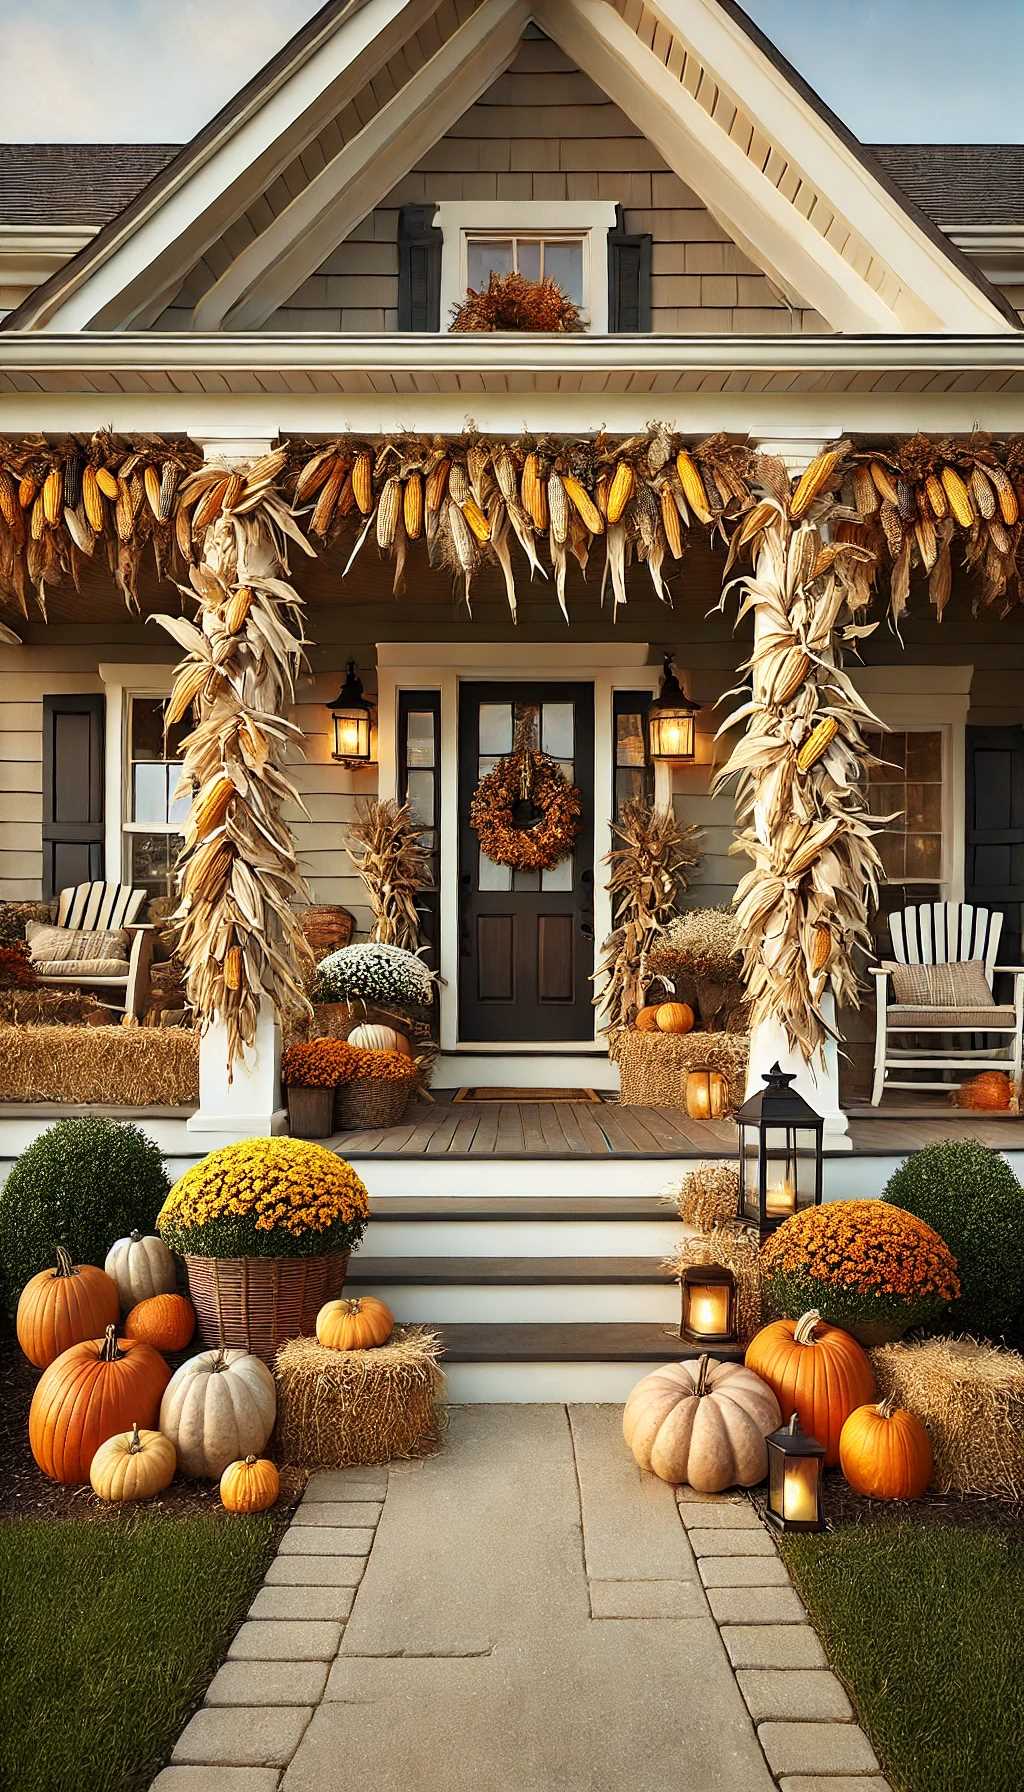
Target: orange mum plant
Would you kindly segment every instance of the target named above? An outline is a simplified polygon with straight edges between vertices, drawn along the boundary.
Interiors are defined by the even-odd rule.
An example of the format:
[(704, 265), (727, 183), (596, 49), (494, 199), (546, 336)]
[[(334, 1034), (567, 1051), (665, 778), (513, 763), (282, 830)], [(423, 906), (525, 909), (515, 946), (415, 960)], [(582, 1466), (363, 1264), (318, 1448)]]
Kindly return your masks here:
[(766, 1302), (772, 1312), (792, 1318), (816, 1308), (824, 1319), (872, 1342), (899, 1336), (908, 1329), (932, 1322), (960, 1292), (956, 1260), (936, 1231), (915, 1216), (877, 1200), (851, 1200), (813, 1207), (784, 1222), (761, 1250)]
[(380, 1051), (354, 1046), (339, 1038), (324, 1037), (296, 1044), (287, 1049), (282, 1062), (282, 1075), (286, 1086), (333, 1087), (356, 1080), (369, 1079), (380, 1081), (412, 1081), (417, 1075), (415, 1063), (408, 1055), (395, 1051)]

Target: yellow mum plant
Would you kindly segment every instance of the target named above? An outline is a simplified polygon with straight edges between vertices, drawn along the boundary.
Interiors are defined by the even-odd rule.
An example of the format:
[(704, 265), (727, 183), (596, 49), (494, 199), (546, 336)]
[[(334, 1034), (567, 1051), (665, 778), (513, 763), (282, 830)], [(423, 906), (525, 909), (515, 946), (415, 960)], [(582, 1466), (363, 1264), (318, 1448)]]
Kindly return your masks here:
[(348, 1251), (359, 1242), (368, 1220), (369, 1206), (366, 1186), (348, 1163), (318, 1144), (289, 1137), (256, 1138), (215, 1150), (175, 1182), (158, 1216), (157, 1228), (167, 1245), (179, 1254), (212, 1257), (301, 1257)]

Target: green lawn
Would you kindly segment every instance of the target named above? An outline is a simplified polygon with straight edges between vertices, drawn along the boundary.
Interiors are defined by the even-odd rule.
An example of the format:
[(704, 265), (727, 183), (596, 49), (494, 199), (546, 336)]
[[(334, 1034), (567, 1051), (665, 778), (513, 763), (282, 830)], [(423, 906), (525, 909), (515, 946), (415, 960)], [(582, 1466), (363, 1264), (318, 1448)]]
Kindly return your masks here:
[(123, 1522), (13, 1520), (0, 1529), (0, 1784), (26, 1792), (135, 1792), (146, 1787), (164, 1761), (191, 1707), (216, 1668), (232, 1632), (250, 1604), (275, 1545), (274, 1518), (160, 1517), (126, 1513)]
[(895, 1792), (1020, 1792), (1024, 1779), (1024, 1679), (1020, 1664), (1020, 1630), (1024, 1601), (1024, 1555), (1019, 1536), (995, 1526), (908, 1522), (848, 1525), (824, 1535), (782, 1539), (785, 1559), (819, 1630), (832, 1663), (846, 1683)]

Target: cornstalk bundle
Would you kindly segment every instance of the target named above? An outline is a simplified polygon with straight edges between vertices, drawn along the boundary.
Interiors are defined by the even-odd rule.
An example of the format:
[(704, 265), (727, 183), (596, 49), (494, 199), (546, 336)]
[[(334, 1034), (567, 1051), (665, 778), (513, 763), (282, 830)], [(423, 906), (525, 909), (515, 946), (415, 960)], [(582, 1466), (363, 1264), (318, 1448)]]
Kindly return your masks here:
[(598, 985), (594, 1001), (604, 1019), (605, 1032), (628, 1025), (643, 1002), (647, 951), (661, 929), (675, 914), (679, 897), (687, 888), (686, 872), (700, 862), (699, 828), (679, 822), (671, 809), (663, 809), (632, 798), (623, 804), (618, 820), (612, 823), (612, 832), (617, 841), (603, 862), (611, 867), (607, 887), (611, 899), (614, 930), (602, 946), (603, 958), (593, 981)]
[(367, 891), (373, 918), (370, 939), (416, 952), (420, 943), (420, 921), (415, 898), (429, 884), (430, 855), (412, 818), (410, 806), (388, 799), (358, 802), (356, 820), (348, 827), (347, 853)]
[(754, 570), (731, 582), (741, 588), (740, 615), (755, 615), (755, 648), (745, 667), (751, 675), (750, 698), (728, 717), (720, 734), (743, 722), (747, 727), (712, 786), (736, 780), (739, 832), (733, 848), (753, 861), (733, 897), (753, 1025), (770, 1020), (781, 1024), (793, 1048), (810, 1058), (822, 1050), (831, 1027), (823, 1011), (823, 998), (830, 988), (838, 1004), (860, 1005), (853, 950), (870, 947), (868, 913), (876, 899), (881, 867), (866, 806), (867, 768), (872, 762), (861, 725), (882, 728), (840, 666), (843, 639), (855, 640), (873, 627), (842, 620), (856, 601), (857, 582), (871, 551), (859, 543), (825, 540), (823, 529), (833, 506), (830, 493), (844, 450), (840, 447), (817, 457), (793, 492), (782, 462), (762, 459), (757, 468), (763, 496), (734, 536), (729, 562), (746, 546), (754, 558)]
[(285, 1023), (310, 1011), (303, 980), (312, 962), (293, 902), (309, 895), (297, 866), (294, 842), (280, 812), (286, 799), (301, 805), (297, 791), (282, 769), (289, 746), (301, 747), (301, 730), (284, 716), (292, 703), (303, 650), (301, 601), (286, 577), (286, 537), (290, 535), (309, 551), (275, 485), (286, 457), (280, 449), (253, 462), (243, 475), (209, 467), (190, 475), (184, 491), (202, 515), (217, 494), (216, 514), (206, 528), (199, 559), (182, 590), (200, 603), (198, 624), (167, 614), (155, 618), (187, 652), (177, 669), (165, 719), (167, 726), (193, 712), (197, 723), (183, 744), (182, 790), (194, 792), (179, 861), (178, 955), (187, 968), (186, 995), (204, 1030), (218, 1017), (226, 1024), (228, 1072), (255, 1036), (261, 998), (267, 998)]

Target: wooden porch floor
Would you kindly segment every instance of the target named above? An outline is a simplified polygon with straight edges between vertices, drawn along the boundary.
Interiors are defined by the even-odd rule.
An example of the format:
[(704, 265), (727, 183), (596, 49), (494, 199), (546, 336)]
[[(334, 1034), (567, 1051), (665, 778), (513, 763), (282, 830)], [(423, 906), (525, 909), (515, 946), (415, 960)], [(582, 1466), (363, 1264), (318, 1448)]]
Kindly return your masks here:
[[(340, 1133), (324, 1143), (347, 1158), (384, 1157), (442, 1157), (449, 1161), (487, 1158), (662, 1159), (734, 1156), (737, 1130), (733, 1121), (696, 1122), (676, 1108), (544, 1101), (462, 1102), (455, 1106), (440, 1099), (434, 1105), (416, 1104), (401, 1125), (388, 1129)], [(890, 1157), (950, 1138), (968, 1136), (1003, 1150), (1024, 1150), (1024, 1117), (978, 1117), (943, 1110), (933, 1118), (926, 1108), (923, 1116), (912, 1112), (858, 1114), (849, 1121), (855, 1154)]]

